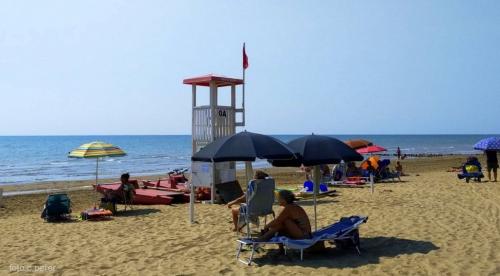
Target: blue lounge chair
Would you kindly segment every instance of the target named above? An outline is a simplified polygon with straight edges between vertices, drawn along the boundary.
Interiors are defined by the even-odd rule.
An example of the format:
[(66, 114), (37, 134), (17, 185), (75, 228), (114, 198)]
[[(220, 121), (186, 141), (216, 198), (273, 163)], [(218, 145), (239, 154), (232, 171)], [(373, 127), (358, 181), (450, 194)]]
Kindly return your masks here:
[(71, 206), (71, 201), (67, 194), (61, 193), (63, 194), (55, 194), (49, 195), (46, 201), (41, 217), (47, 221), (52, 221), (69, 219), (69, 215), (72, 213)]
[[(343, 218), (339, 221), (333, 224), (312, 233), (312, 238), (310, 239), (295, 240), (284, 236), (276, 236), (267, 241), (257, 241), (251, 238), (238, 239), (237, 259), (241, 262), (247, 265), (251, 265), (257, 248), (260, 246), (268, 244), (282, 244), (285, 248), (285, 255), (287, 248), (300, 250), (300, 259), (303, 260), (303, 251), (308, 248), (321, 241), (330, 241), (335, 242), (337, 246), (342, 247), (353, 246), (360, 255), (359, 244), (360, 246), (358, 227), (367, 221), (368, 217), (360, 216), (352, 216), (347, 218)], [(244, 259), (240, 258), (241, 253), (243, 246), (250, 246), (251, 250), (250, 257)]]

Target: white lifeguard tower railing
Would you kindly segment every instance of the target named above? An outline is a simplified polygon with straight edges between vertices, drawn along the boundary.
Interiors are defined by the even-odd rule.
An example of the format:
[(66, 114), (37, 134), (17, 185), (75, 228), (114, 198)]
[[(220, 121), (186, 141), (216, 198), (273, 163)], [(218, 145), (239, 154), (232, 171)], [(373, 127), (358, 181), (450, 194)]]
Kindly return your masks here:
[[(243, 85), (244, 81), (242, 79), (232, 78), (216, 75), (207, 75), (184, 79), (183, 83), (192, 86), (192, 154), (196, 153), (203, 147), (219, 138), (231, 135), (236, 132), (236, 127), (245, 126), (245, 121), (244, 98), (242, 99), (241, 108), (236, 108), (236, 89), (238, 85)], [(209, 163), (197, 162), (192, 162), (191, 170), (192, 170), (191, 184), (195, 187), (210, 187), (212, 192), (211, 200), (213, 204), (215, 196), (215, 184), (227, 182), (236, 180), (236, 170), (234, 162)], [(209, 104), (198, 106), (197, 103), (198, 86), (209, 87)], [(221, 87), (230, 87), (230, 106), (219, 105), (218, 101), (219, 97), (218, 89)], [(241, 117), (241, 121), (237, 121), (237, 117)], [(238, 113), (242, 116), (237, 116)]]

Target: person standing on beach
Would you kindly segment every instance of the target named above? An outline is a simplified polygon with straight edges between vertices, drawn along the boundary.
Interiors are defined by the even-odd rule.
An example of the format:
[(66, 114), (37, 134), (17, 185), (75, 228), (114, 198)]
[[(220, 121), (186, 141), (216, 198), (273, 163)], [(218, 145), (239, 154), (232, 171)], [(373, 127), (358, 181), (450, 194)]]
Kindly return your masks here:
[(487, 161), (487, 168), (489, 181), (492, 181), (491, 175), (492, 170), (493, 172), (494, 179), (493, 181), (496, 182), (497, 180), (497, 170), (499, 167), (499, 165), (496, 151), (486, 150), (485, 153)]
[(399, 146), (397, 148), (397, 157), (399, 161), (401, 158), (401, 150)]

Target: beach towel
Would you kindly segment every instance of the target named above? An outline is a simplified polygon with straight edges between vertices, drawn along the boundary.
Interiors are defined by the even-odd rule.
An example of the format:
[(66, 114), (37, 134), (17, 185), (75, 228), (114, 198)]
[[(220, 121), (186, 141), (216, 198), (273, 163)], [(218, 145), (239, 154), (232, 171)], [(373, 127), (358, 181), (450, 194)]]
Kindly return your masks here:
[(99, 220), (108, 219), (114, 214), (109, 210), (104, 209), (98, 208), (100, 209), (94, 208), (96, 209), (89, 209), (82, 212), (80, 213), (82, 221), (83, 220)]

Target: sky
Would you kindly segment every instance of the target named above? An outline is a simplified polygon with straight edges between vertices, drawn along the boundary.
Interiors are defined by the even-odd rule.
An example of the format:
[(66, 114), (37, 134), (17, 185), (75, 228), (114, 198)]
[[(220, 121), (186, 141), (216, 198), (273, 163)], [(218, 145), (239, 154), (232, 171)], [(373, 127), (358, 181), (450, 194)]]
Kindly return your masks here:
[[(242, 43), (245, 42), (250, 65), (246, 72), (246, 130), (271, 134), (470, 134), (500, 133), (500, 1), (416, 1), (223, 1), (1, 1), (0, 6), (0, 135), (191, 134), (191, 87), (181, 84), (184, 78), (212, 73), (242, 78)], [(227, 101), (227, 94), (220, 98)]]

